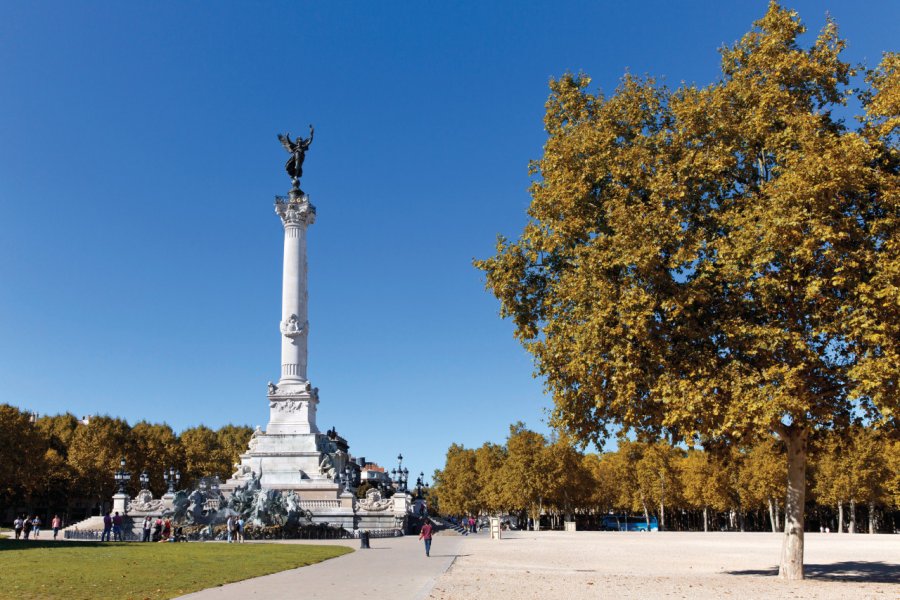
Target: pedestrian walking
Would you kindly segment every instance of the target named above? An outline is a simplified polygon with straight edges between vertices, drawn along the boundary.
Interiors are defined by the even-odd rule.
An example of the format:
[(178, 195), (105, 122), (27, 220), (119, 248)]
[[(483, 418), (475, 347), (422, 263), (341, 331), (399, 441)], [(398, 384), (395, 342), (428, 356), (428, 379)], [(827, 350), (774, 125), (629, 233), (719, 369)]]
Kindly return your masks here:
[(32, 525), (33, 537), (34, 539), (38, 539), (40, 534), (40, 530), (42, 522), (39, 516), (35, 515), (32, 521)]
[(163, 522), (161, 517), (157, 517), (153, 527), (152, 540), (154, 542), (159, 542), (162, 534)]
[(106, 511), (103, 517), (103, 523), (104, 527), (101, 536), (101, 541), (110, 541), (110, 533), (112, 529), (112, 518), (109, 511)]
[(61, 526), (61, 520), (58, 515), (54, 515), (54, 516), (51, 522), (51, 527), (53, 531), (53, 540), (57, 540), (58, 533)]
[(149, 542), (150, 540), (153, 523), (152, 519), (149, 515), (146, 516), (142, 525), (142, 530), (143, 534), (142, 538), (142, 542)]
[(432, 539), (432, 526), (430, 522), (426, 521), (422, 527), (420, 533), (419, 539), (424, 541), (425, 551), (426, 557), (430, 557), (430, 551)]
[(236, 535), (238, 543), (244, 543), (244, 527), (245, 523), (243, 518), (244, 517), (240, 516), (237, 521)]
[(14, 527), (15, 539), (18, 540), (20, 539), (23, 531), (24, 521), (22, 517), (17, 517), (13, 522)]
[(31, 518), (27, 515), (25, 515), (24, 523), (23, 528), (23, 536), (24, 540), (28, 540), (29, 538), (32, 527), (32, 522)]
[(227, 542), (232, 543), (233, 532), (234, 526), (234, 520), (233, 516), (229, 515), (227, 519), (226, 524)]

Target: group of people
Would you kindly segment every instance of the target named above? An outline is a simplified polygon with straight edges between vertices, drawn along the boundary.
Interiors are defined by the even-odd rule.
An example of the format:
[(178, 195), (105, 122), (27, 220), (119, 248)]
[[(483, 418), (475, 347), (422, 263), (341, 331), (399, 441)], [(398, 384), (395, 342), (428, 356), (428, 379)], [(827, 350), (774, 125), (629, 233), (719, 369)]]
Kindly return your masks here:
[(472, 516), (463, 516), (456, 519), (450, 518), (451, 522), (455, 522), (462, 528), (466, 531), (472, 533), (477, 533), (477, 520)]
[(103, 517), (104, 528), (101, 537), (101, 541), (110, 541), (110, 535), (112, 532), (112, 541), (123, 541), (123, 537), (122, 535), (123, 529), (122, 527), (124, 520), (123, 516), (117, 511), (111, 516), (108, 510)]
[(159, 517), (154, 518), (150, 516), (146, 516), (142, 524), (142, 542), (166, 542), (172, 540), (177, 541), (177, 535), (173, 537), (172, 519)]
[[(41, 530), (42, 522), (39, 516), (35, 514), (34, 516), (24, 515), (16, 518), (13, 524), (15, 539), (39, 539)], [(53, 539), (56, 540), (61, 526), (61, 520), (58, 515), (54, 515), (51, 524), (53, 532)]]
[(226, 522), (227, 543), (237, 542), (238, 543), (243, 543), (244, 539), (244, 525), (245, 523), (243, 517), (239, 517), (229, 516)]

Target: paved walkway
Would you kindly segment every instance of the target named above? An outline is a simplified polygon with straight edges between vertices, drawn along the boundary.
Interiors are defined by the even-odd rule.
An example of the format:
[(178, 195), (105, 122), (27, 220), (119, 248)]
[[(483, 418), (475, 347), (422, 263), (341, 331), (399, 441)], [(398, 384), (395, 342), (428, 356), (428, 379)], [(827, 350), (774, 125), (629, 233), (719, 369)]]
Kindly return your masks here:
[(457, 557), (463, 537), (444, 535), (434, 537), (430, 558), (425, 557), (423, 543), (414, 536), (394, 538), (371, 539), (369, 550), (359, 550), (359, 540), (325, 541), (292, 541), (283, 543), (310, 543), (346, 545), (358, 549), (353, 553), (309, 566), (208, 589), (180, 597), (192, 600), (243, 600), (249, 598), (285, 599), (302, 597), (306, 600), (326, 600), (381, 597), (397, 600), (420, 600), (428, 597), (436, 579), (448, 569)]

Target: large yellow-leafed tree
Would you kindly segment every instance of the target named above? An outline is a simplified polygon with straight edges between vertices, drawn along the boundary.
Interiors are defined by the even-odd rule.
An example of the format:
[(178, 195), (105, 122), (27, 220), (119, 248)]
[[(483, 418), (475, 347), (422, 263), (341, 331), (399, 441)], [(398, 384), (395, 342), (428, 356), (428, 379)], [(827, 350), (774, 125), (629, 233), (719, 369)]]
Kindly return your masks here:
[(145, 470), (150, 477), (149, 488), (157, 491), (157, 495), (161, 495), (167, 488), (164, 478), (165, 471), (172, 466), (180, 471), (185, 468), (183, 457), (184, 453), (178, 438), (170, 426), (166, 424), (153, 424), (146, 421), (141, 421), (134, 425), (131, 431), (131, 436), (136, 446), (136, 453), (137, 463), (129, 467), (134, 469), (135, 474), (132, 478), (132, 491), (139, 489), (139, 474)]
[(533, 523), (534, 530), (540, 530), (540, 518), (546, 502), (554, 495), (558, 485), (556, 469), (551, 459), (551, 453), (547, 451), (547, 439), (542, 435), (528, 429), (520, 422), (510, 426), (510, 432), (506, 442), (507, 454), (502, 475), (505, 502), (508, 506), (523, 508)]
[(588, 505), (595, 509), (601, 515), (613, 512), (618, 506), (620, 482), (616, 475), (615, 463), (616, 459), (615, 454), (608, 453), (603, 455), (587, 454), (584, 459), (584, 465), (591, 477), (589, 485), (590, 496)]
[[(125, 457), (127, 470), (132, 471), (136, 462), (136, 446), (131, 434), (131, 429), (127, 422), (121, 419), (107, 416), (91, 417), (89, 425), (76, 427), (68, 449), (68, 463), (74, 474), (75, 483), (81, 492), (101, 505), (109, 501), (111, 495), (115, 493), (117, 488), (113, 474), (120, 469), (120, 460)], [(137, 479), (137, 473), (131, 472), (132, 479)]]
[(477, 496), (480, 511), (492, 514), (496, 514), (511, 507), (504, 505), (503, 484), (502, 476), (506, 457), (506, 447), (488, 442), (475, 450), (475, 469), (477, 473)]
[(710, 508), (720, 512), (726, 510), (731, 507), (731, 496), (729, 486), (729, 475), (728, 470), (723, 461), (705, 452), (691, 450), (683, 457), (679, 464), (680, 477), (684, 501), (693, 508), (702, 510), (703, 518), (703, 530), (708, 532), (709, 522), (708, 512)]
[(842, 435), (831, 434), (823, 441), (821, 450), (816, 457), (814, 487), (819, 503), (838, 506), (838, 531), (843, 533), (843, 504), (850, 503), (849, 533), (857, 533), (856, 505), (862, 503), (868, 504), (869, 533), (875, 533), (875, 504), (882, 501), (885, 497), (884, 484), (889, 475), (888, 466), (884, 458), (885, 441), (876, 430), (855, 425)]
[(182, 431), (179, 437), (183, 458), (184, 469), (182, 473), (181, 486), (187, 489), (194, 487), (201, 478), (216, 475), (223, 477), (223, 473), (227, 476), (232, 469), (232, 463), (223, 459), (218, 437), (215, 431), (204, 425), (200, 425)]
[(542, 158), (532, 165), (530, 220), (518, 241), (499, 240), (496, 256), (475, 264), (486, 272), (488, 288), (501, 300), (501, 314), (514, 320), (517, 336), (531, 353), (554, 398), (553, 423), (580, 441), (600, 441), (615, 426), (651, 436), (666, 435), (671, 439), (719, 438), (750, 446), (763, 436), (776, 434), (786, 446), (788, 470), (780, 576), (790, 579), (803, 578), (803, 533), (808, 435), (816, 428), (844, 428), (854, 410), (874, 421), (893, 418), (898, 405), (896, 367), (882, 358), (897, 345), (877, 319), (897, 312), (881, 303), (896, 302), (896, 238), (886, 240), (896, 223), (896, 136), (883, 130), (896, 120), (896, 60), (888, 54), (872, 81), (864, 109), (874, 112), (857, 132), (834, 116), (835, 107), (844, 111), (852, 69), (840, 56), (845, 44), (830, 21), (808, 49), (798, 45), (804, 28), (796, 14), (773, 2), (764, 17), (737, 43), (721, 50), (722, 78), (706, 87), (686, 85), (670, 91), (651, 80), (627, 76), (610, 97), (588, 91), (589, 77), (569, 75), (553, 81), (544, 119), (548, 137)]
[(757, 444), (748, 449), (743, 455), (739, 469), (737, 487), (738, 495), (743, 506), (749, 509), (766, 507), (768, 510), (772, 532), (777, 532), (779, 520), (779, 497), (783, 497), (784, 483), (786, 476), (784, 453), (781, 448), (777, 447), (775, 440), (763, 439)]
[(592, 482), (590, 473), (585, 466), (583, 454), (566, 438), (560, 438), (553, 441), (545, 447), (544, 452), (546, 457), (544, 462), (549, 468), (550, 481), (548, 486), (547, 503), (560, 515), (567, 521), (574, 521), (575, 510), (589, 505), (591, 494), (590, 486)]
[(885, 499), (887, 504), (896, 509), (900, 509), (900, 440), (884, 444), (884, 462), (886, 466), (887, 476), (884, 484), (885, 490)]
[(660, 531), (666, 529), (666, 507), (676, 503), (681, 494), (681, 487), (678, 476), (677, 467), (681, 457), (679, 451), (666, 442), (658, 442), (642, 444), (641, 456), (635, 467), (637, 479), (647, 501), (652, 503), (658, 510), (658, 527)]
[(879, 201), (868, 223), (872, 236), (877, 242), (871, 257), (874, 266), (869, 279), (864, 280), (856, 287), (848, 327), (855, 342), (852, 349), (859, 358), (851, 369), (856, 393), (872, 398), (886, 415), (896, 418), (897, 400), (900, 395), (900, 254), (900, 130), (900, 53), (886, 53), (878, 67), (867, 75), (868, 87), (861, 96), (866, 112), (863, 118), (862, 135), (877, 152), (874, 164), (877, 180), (873, 193), (877, 194)]
[(448, 450), (444, 469), (434, 472), (435, 485), (432, 491), (432, 495), (440, 505), (440, 510), (446, 514), (459, 515), (466, 515), (475, 514), (479, 508), (478, 491), (478, 474), (476, 470), (476, 452), (457, 444), (452, 444)]
[(0, 444), (0, 507), (18, 509), (20, 505), (26, 505), (26, 501), (39, 484), (44, 473), (46, 445), (39, 431), (31, 421), (31, 415), (25, 411), (7, 404), (0, 404), (0, 437), (5, 443)]

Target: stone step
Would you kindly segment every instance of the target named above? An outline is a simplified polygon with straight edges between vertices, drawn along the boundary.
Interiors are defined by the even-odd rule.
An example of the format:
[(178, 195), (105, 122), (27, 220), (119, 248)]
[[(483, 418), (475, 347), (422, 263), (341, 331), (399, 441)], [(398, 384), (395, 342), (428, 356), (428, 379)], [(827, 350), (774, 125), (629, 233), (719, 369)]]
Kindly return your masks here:
[(103, 531), (103, 516), (92, 516), (79, 522), (64, 528), (60, 531), (77, 531), (96, 530)]

